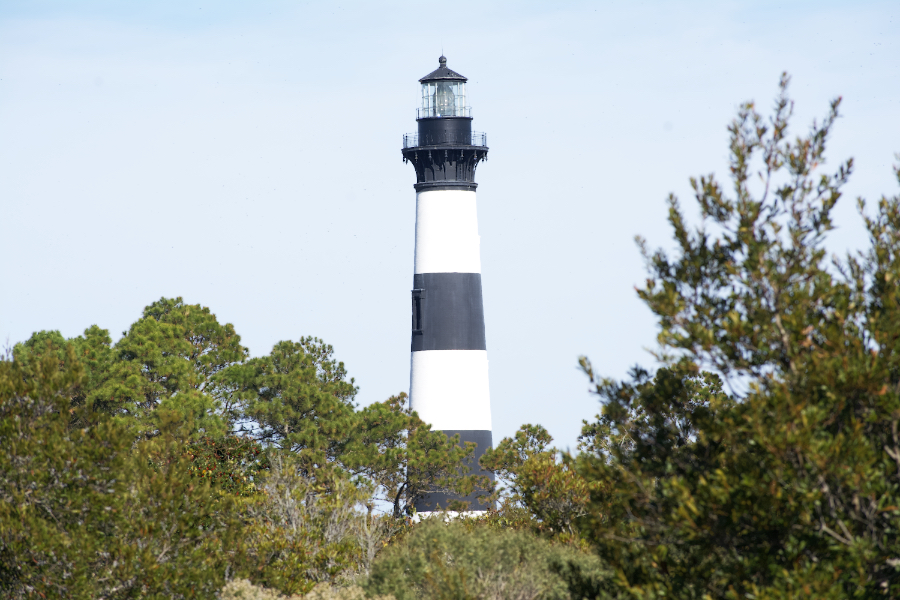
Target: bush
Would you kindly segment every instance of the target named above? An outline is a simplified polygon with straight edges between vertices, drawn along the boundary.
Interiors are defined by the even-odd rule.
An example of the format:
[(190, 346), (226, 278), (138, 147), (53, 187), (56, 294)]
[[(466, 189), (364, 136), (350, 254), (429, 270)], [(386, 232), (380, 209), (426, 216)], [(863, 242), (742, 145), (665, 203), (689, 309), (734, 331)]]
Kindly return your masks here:
[[(364, 590), (358, 586), (340, 587), (323, 584), (318, 585), (305, 595), (282, 596), (277, 591), (253, 585), (250, 581), (242, 579), (230, 582), (223, 588), (220, 594), (220, 600), (298, 600), (302, 598), (306, 600), (365, 600), (366, 596)], [(379, 596), (373, 600), (394, 600), (393, 596)]]
[(564, 545), (555, 545), (526, 531), (507, 531), (479, 526), (472, 527), (460, 522), (445, 523), (435, 519), (423, 523), (414, 528), (403, 544), (390, 549), (376, 560), (366, 587), (369, 594), (391, 594), (399, 600), (463, 600), (476, 599), (511, 600), (591, 598), (608, 598), (612, 573), (597, 557)]

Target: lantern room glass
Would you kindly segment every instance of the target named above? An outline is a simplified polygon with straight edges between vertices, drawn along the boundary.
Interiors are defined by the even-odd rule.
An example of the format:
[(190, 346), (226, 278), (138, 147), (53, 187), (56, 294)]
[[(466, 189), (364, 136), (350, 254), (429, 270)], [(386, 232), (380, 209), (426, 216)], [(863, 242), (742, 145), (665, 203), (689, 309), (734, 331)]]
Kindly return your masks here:
[(435, 117), (468, 116), (466, 108), (466, 101), (465, 82), (455, 81), (422, 82), (422, 101), (420, 117)]

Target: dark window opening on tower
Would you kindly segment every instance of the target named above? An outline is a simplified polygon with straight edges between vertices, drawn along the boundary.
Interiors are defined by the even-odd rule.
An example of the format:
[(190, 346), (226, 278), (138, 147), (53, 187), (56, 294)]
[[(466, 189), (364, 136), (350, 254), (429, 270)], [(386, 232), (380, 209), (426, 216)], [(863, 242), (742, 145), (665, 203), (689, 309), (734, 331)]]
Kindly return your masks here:
[(413, 333), (422, 333), (423, 327), (423, 303), (425, 295), (425, 289), (412, 289), (412, 327)]

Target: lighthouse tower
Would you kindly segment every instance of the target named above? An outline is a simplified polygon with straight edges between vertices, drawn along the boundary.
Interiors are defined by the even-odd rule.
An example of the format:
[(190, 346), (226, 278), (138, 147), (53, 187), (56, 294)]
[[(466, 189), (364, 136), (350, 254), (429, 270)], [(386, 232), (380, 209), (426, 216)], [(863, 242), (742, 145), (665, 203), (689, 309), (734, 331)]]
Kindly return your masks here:
[[(475, 457), (468, 466), (470, 473), (492, 476), (480, 469), (477, 461), (492, 442), (488, 371), (482, 291), (480, 240), (477, 223), (475, 170), (479, 162), (487, 157), (486, 135), (472, 131), (471, 109), (466, 104), (466, 78), (446, 67), (446, 57), (440, 56), (438, 69), (421, 79), (421, 104), (417, 114), (418, 133), (404, 135), (402, 154), (405, 161), (412, 164), (416, 173), (416, 216), (415, 261), (412, 296), (412, 326), (410, 404), (422, 420), (450, 436), (459, 434), (461, 443), (476, 442)], [(450, 500), (468, 501), (470, 510), (486, 510), (474, 495), (463, 497), (433, 492), (415, 508), (422, 513), (448, 506)]]

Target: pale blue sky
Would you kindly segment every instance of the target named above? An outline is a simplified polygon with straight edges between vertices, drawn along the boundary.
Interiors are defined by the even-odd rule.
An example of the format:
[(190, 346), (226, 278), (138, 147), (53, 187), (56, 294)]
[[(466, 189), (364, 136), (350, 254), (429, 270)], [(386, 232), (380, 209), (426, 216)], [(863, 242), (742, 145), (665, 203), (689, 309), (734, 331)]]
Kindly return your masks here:
[(782, 70), (792, 73), (798, 132), (824, 113), (832, 96), (846, 99), (829, 154), (832, 164), (852, 155), (858, 165), (838, 213), (834, 250), (860, 246), (865, 242), (852, 198), (896, 193), (890, 166), (900, 146), (900, 5), (895, 2), (455, 2), (451, 3), (159, 2), (0, 2), (0, 236), (6, 249), (0, 267), (0, 338), (14, 344), (40, 329), (57, 329), (72, 337), (94, 322), (118, 336), (149, 302), (166, 295), (209, 306), (222, 321), (232, 322), (254, 355), (266, 354), (277, 340), (315, 334), (332, 344), (361, 387), (359, 401), (369, 403), (409, 388), (409, 293), (413, 271), (414, 173), (400, 158), (401, 134), (415, 130), (417, 79), (435, 68), (442, 46), (450, 67), (466, 75), (476, 129), (488, 134), (490, 160), (478, 168), (480, 228), (495, 440), (526, 422), (545, 424), (561, 446), (574, 446), (581, 421), (599, 408), (575, 362), (586, 353), (602, 374), (621, 377), (633, 363), (653, 364), (644, 349), (654, 345), (655, 322), (633, 292), (645, 275), (632, 237), (643, 234), (653, 246), (669, 244), (664, 198), (672, 190), (689, 206), (688, 176), (711, 172), (726, 175), (727, 125), (739, 103), (752, 98), (768, 110)]

